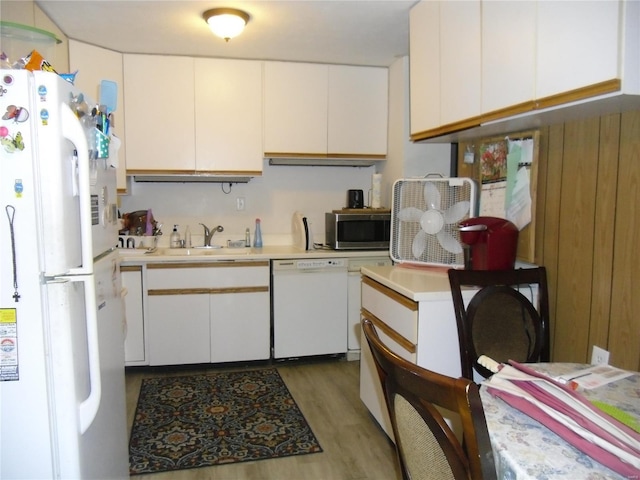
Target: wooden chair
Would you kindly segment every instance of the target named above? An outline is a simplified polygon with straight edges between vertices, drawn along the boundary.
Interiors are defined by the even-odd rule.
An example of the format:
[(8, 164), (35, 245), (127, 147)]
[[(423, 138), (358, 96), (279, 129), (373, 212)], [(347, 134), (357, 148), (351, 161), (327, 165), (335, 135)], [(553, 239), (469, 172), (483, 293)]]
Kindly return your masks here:
[[(463, 378), (454, 379), (422, 368), (398, 356), (382, 343), (371, 321), (363, 318), (362, 323), (363, 331), (372, 353), (383, 389), (396, 441), (396, 450), (404, 480), (421, 480), (430, 479), (437, 480), (456, 479), (488, 480), (496, 478), (495, 464), (477, 384)], [(463, 444), (460, 443), (438, 409), (443, 408), (459, 414), (463, 432)]]
[[(546, 272), (544, 267), (498, 271), (448, 270), (458, 331), (462, 376), (473, 381), (474, 368), (485, 379), (493, 373), (477, 362), (479, 355), (485, 355), (500, 363), (512, 360), (524, 363), (531, 362), (549, 362), (550, 356), (549, 310)], [(465, 307), (462, 286), (481, 287)], [(523, 292), (531, 296), (532, 290), (529, 285), (537, 285), (537, 308), (527, 299)]]

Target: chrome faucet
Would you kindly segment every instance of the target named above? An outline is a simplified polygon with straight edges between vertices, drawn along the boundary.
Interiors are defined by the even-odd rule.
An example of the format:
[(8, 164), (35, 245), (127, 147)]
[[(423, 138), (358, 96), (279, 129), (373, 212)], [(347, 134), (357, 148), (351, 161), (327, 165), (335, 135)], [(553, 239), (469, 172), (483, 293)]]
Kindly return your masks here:
[(200, 223), (204, 228), (204, 246), (206, 247), (210, 247), (211, 245), (211, 240), (213, 236), (216, 232), (221, 232), (225, 229), (220, 225), (211, 230), (205, 225), (201, 223)]

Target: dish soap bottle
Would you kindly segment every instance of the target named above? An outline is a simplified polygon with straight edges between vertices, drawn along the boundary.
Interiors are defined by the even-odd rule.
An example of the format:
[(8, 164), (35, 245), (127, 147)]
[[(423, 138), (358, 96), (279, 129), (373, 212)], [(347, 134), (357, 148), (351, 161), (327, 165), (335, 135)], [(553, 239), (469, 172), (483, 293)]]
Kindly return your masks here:
[(255, 223), (254, 244), (254, 248), (262, 248), (263, 245), (262, 238), (260, 220), (261, 219), (256, 219)]
[(177, 229), (178, 225), (174, 225), (173, 230), (170, 236), (170, 247), (173, 248), (180, 248), (180, 235)]

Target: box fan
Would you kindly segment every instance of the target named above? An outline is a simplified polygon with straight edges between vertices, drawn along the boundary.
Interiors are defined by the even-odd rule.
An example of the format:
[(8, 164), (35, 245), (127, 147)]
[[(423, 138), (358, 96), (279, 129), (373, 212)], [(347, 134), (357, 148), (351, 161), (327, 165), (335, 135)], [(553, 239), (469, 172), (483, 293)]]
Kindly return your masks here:
[(391, 225), (390, 256), (396, 263), (409, 263), (457, 267), (464, 267), (464, 255), (459, 232), (457, 228), (460, 221), (476, 216), (476, 185), (470, 178), (428, 178), (396, 180), (393, 186)]

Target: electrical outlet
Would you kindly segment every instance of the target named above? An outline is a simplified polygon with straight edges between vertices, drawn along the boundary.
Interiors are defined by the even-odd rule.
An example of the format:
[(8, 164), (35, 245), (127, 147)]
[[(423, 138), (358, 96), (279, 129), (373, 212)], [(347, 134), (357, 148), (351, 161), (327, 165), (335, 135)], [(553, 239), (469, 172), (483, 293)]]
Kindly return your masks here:
[(610, 352), (599, 347), (594, 345), (592, 350), (591, 363), (592, 365), (601, 364), (608, 364), (609, 360)]
[(245, 197), (237, 197), (236, 200), (236, 210), (239, 211), (243, 211), (245, 208)]

